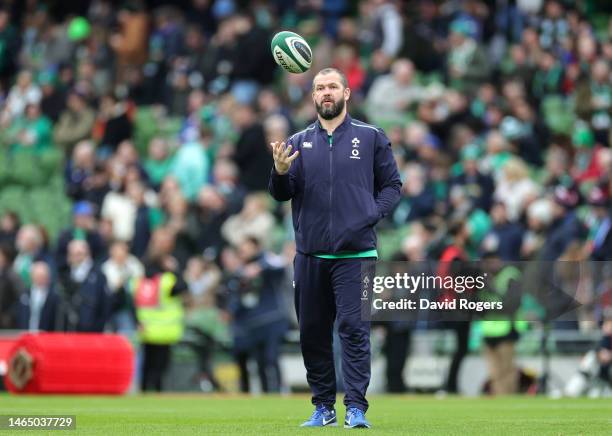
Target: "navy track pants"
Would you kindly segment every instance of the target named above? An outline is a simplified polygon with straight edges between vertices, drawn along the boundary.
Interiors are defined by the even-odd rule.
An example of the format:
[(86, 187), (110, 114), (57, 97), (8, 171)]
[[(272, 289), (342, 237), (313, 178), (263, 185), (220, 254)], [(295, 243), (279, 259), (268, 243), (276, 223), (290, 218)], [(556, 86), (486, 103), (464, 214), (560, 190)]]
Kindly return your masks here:
[(295, 304), (299, 324), (301, 348), (307, 373), (307, 380), (312, 391), (312, 403), (316, 405), (321, 404), (331, 407), (336, 403), (336, 384), (332, 343), (334, 322), (336, 319), (342, 350), (342, 365), (345, 393), (344, 404), (348, 407), (357, 407), (365, 412), (369, 406), (365, 397), (371, 373), (370, 338), (370, 323), (361, 319), (361, 264), (374, 266), (374, 258), (328, 259), (297, 253), (294, 262)]

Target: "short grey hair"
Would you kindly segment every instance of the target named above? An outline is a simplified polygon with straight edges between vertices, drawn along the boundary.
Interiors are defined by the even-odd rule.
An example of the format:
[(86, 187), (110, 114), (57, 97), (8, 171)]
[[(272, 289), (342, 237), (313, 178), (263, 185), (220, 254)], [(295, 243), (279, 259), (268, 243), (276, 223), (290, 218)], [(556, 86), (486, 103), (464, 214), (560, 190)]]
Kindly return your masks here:
[(336, 73), (340, 76), (342, 85), (346, 88), (348, 87), (348, 81), (346, 75), (340, 70), (336, 68), (332, 67), (328, 67), (321, 70), (314, 76), (312, 87), (314, 91), (314, 78), (315, 78), (320, 75), (324, 75), (332, 73)]

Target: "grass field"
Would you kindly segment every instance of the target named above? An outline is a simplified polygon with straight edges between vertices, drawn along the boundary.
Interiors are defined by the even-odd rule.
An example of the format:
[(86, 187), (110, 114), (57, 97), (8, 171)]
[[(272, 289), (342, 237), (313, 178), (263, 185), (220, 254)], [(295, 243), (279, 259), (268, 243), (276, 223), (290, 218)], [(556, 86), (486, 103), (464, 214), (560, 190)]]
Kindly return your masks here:
[[(76, 415), (77, 431), (69, 434), (116, 435), (150, 435), (195, 434), (246, 435), (338, 433), (350, 431), (342, 428), (302, 429), (297, 427), (312, 411), (308, 397), (299, 395), (286, 397), (272, 396), (253, 397), (168, 394), (119, 397), (11, 396), (5, 394), (0, 397), (0, 414), (59, 414)], [(480, 434), (539, 435), (612, 435), (612, 400), (580, 399), (512, 398), (478, 399), (453, 397), (438, 399), (428, 396), (373, 396), (369, 397), (372, 405), (367, 415), (374, 427), (367, 433), (378, 435), (394, 434), (401, 435), (459, 435), (468, 436)], [(4, 434), (42, 434), (23, 431), (0, 431)], [(338, 413), (343, 416), (345, 407), (339, 406)]]

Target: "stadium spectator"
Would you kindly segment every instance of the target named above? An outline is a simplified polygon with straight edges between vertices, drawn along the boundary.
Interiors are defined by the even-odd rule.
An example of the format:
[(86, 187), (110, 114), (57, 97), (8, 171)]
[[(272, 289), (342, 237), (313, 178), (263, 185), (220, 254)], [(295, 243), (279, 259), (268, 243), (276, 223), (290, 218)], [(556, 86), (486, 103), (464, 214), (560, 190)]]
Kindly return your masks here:
[(60, 298), (54, 288), (52, 281), (51, 272), (47, 263), (39, 261), (32, 263), (30, 272), (32, 281), (31, 286), (20, 295), (18, 303), (16, 306), (16, 327), (20, 329), (34, 331), (56, 331), (59, 325), (58, 321), (60, 304)]
[(229, 209), (227, 197), (221, 194), (220, 190), (212, 186), (205, 186), (200, 190), (195, 207), (195, 215), (200, 232), (198, 240), (198, 248), (199, 252), (211, 251), (216, 257), (220, 254), (222, 248), (226, 243), (222, 235), (221, 230), (222, 226), (231, 214)]
[(365, 80), (366, 72), (361, 62), (357, 49), (354, 45), (346, 44), (338, 44), (335, 49), (333, 56), (335, 60), (333, 65), (334, 67), (346, 72), (348, 85), (355, 94), (355, 98), (362, 98), (362, 87)]
[(268, 209), (268, 199), (266, 195), (262, 193), (253, 193), (246, 197), (242, 210), (239, 213), (228, 218), (221, 228), (221, 233), (225, 239), (232, 245), (237, 247), (248, 237), (254, 238), (266, 245), (263, 241), (267, 241), (269, 233), (272, 228), (274, 220)]
[(44, 261), (50, 264), (53, 269), (54, 260), (50, 253), (48, 253), (45, 244), (44, 236), (39, 227), (33, 224), (27, 224), (19, 228), (16, 239), (17, 256), (14, 261), (13, 267), (23, 282), (25, 286), (30, 286), (31, 282), (30, 272), (32, 263), (39, 261)]
[(575, 208), (578, 206), (580, 199), (578, 191), (573, 187), (557, 186), (553, 194), (554, 198), (553, 219), (548, 229), (547, 236), (540, 254), (542, 260), (552, 261), (558, 259), (573, 242), (584, 238), (586, 231), (584, 224), (578, 219)]
[(95, 173), (96, 162), (95, 155), (95, 146), (92, 141), (84, 140), (78, 143), (74, 148), (71, 158), (66, 165), (64, 175), (64, 181), (66, 188), (66, 194), (75, 201), (87, 200), (87, 193), (93, 186), (93, 180)]
[(266, 140), (264, 131), (262, 125), (258, 122), (255, 110), (251, 105), (240, 104), (233, 109), (232, 118), (232, 124), (239, 134), (232, 157), (240, 172), (242, 181), (245, 187), (250, 191), (260, 191), (266, 189), (269, 173), (266, 169), (271, 167), (272, 163), (272, 157), (266, 145)]
[(4, 7), (0, 10), (0, 43), (3, 48), (2, 52), (0, 54), (0, 85), (2, 89), (7, 89), (12, 77), (18, 66), (18, 53), (19, 45), (18, 30), (11, 24), (11, 14), (8, 8)]
[(225, 159), (218, 159), (213, 168), (213, 179), (214, 185), (224, 197), (228, 205), (228, 211), (230, 214), (239, 212), (244, 202), (247, 192), (240, 182), (239, 172), (237, 167), (231, 160)]
[(14, 309), (15, 304), (18, 300), (21, 294), (23, 286), (21, 280), (13, 270), (13, 262), (16, 254), (11, 246), (3, 242), (0, 246), (0, 329), (11, 329), (16, 328), (16, 323)]
[(269, 45), (270, 37), (265, 29), (258, 26), (251, 14), (239, 12), (231, 18), (235, 41), (233, 49), (233, 63), (231, 92), (238, 103), (248, 105), (253, 104), (260, 88), (271, 83), (273, 79), (274, 67), (273, 60), (269, 53)]
[(0, 218), (0, 244), (6, 244), (12, 247), (15, 247), (15, 242), (19, 228), (21, 224), (18, 214), (10, 210), (6, 210)]
[(520, 251), (523, 241), (524, 233), (524, 229), (520, 222), (509, 222), (506, 206), (503, 202), (498, 201), (493, 204), (491, 211), (491, 217), (493, 222), (493, 226), (482, 242), (484, 251), (495, 252), (502, 261), (512, 261), (520, 258)]
[(178, 195), (170, 199), (164, 211), (166, 215), (165, 227), (173, 233), (175, 239), (173, 254), (177, 261), (180, 270), (184, 270), (188, 260), (192, 253), (196, 252), (196, 245), (200, 235), (200, 230), (194, 217), (189, 208), (189, 204), (183, 196)]
[(460, 186), (466, 193), (468, 200), (474, 208), (479, 208), (487, 212), (490, 210), (495, 187), (491, 175), (481, 173), (478, 167), (480, 156), (480, 149), (474, 144), (469, 144), (461, 149), (461, 165), (462, 173), (450, 180), (450, 186)]
[(144, 168), (150, 181), (151, 185), (155, 190), (159, 190), (160, 187), (163, 180), (170, 174), (173, 163), (172, 157), (170, 151), (169, 145), (165, 139), (158, 137), (153, 137), (149, 143), (148, 148), (148, 155), (144, 162)]
[(106, 254), (107, 248), (96, 225), (95, 212), (93, 206), (89, 203), (83, 201), (75, 204), (73, 208), (73, 225), (60, 233), (57, 240), (55, 256), (58, 272), (65, 273), (69, 266), (69, 258), (68, 248), (72, 240), (86, 240), (88, 245), (88, 251), (95, 261), (100, 261)]
[[(257, 97), (257, 107), (263, 119), (269, 119), (274, 115), (279, 115), (285, 118), (290, 127), (292, 122), (292, 115), (288, 106), (283, 102), (278, 94), (271, 88), (262, 88)], [(292, 129), (289, 127), (288, 131)]]
[(30, 103), (26, 105), (23, 115), (16, 117), (2, 135), (2, 141), (9, 149), (10, 153), (23, 152), (27, 152), (38, 155), (50, 149), (51, 147), (51, 138), (52, 126), (51, 122), (46, 116), (41, 113), (39, 104), (35, 103)]
[(183, 143), (174, 156), (172, 167), (170, 172), (180, 185), (181, 191), (186, 198), (190, 201), (194, 200), (198, 192), (205, 184), (209, 183), (211, 164), (207, 151), (212, 139), (211, 131), (203, 127), (198, 137), (185, 143)]
[(42, 113), (50, 119), (54, 124), (58, 121), (60, 114), (64, 111), (66, 102), (66, 90), (59, 86), (57, 72), (44, 71), (39, 74), (38, 81), (40, 85), (42, 93), (42, 96), (40, 104)]
[(575, 181), (581, 184), (584, 182), (593, 181), (602, 178), (604, 170), (602, 163), (602, 147), (596, 143), (593, 133), (588, 126), (583, 123), (577, 123), (574, 129), (572, 137), (572, 144), (574, 147), (574, 164), (570, 170), (570, 174)]
[[(25, 114), (26, 107), (30, 104), (39, 104), (42, 98), (42, 94), (40, 89), (33, 80), (33, 75), (31, 71), (27, 70), (23, 70), (18, 74), (15, 85), (11, 89), (7, 96), (2, 117), (4, 122), (9, 122)], [(0, 16), (0, 26), (2, 18), (5, 14), (3, 12)], [(10, 47), (10, 41), (7, 45)]]
[(470, 24), (465, 20), (457, 19), (450, 25), (450, 34), (449, 38), (450, 48), (448, 56), (448, 61), (447, 72), (452, 86), (469, 94), (473, 95), (482, 81), (488, 76), (489, 70), (488, 60), (484, 51), (477, 41), (472, 37)]
[(524, 161), (517, 157), (511, 157), (502, 168), (500, 177), (497, 184), (494, 195), (495, 199), (505, 204), (509, 221), (516, 221), (520, 216), (527, 204), (538, 196), (540, 188), (529, 176), (528, 168)]
[(144, 255), (148, 246), (153, 228), (152, 221), (152, 209), (150, 208), (146, 197), (151, 193), (146, 191), (146, 187), (140, 182), (135, 181), (130, 183), (127, 188), (127, 195), (136, 209), (134, 223), (134, 231), (130, 246), (130, 252), (140, 259)]
[(49, 265), (44, 262), (34, 262), (31, 267), (32, 285), (19, 296), (19, 301), (16, 307), (17, 328), (24, 330), (39, 331), (56, 331), (58, 327), (58, 312), (60, 303), (59, 298), (54, 288)]
[(393, 218), (396, 223), (405, 223), (425, 218), (434, 213), (436, 197), (433, 187), (426, 185), (426, 176), (424, 167), (417, 163), (412, 163), (404, 166), (404, 183), (402, 189), (403, 196), (394, 214)]
[(393, 59), (397, 54), (401, 48), (403, 39), (402, 18), (395, 3), (390, 0), (367, 0), (359, 3), (362, 8), (360, 15), (367, 20), (363, 38), (374, 50), (379, 52), (389, 59)]
[(68, 156), (72, 151), (73, 147), (80, 141), (89, 137), (95, 122), (95, 112), (89, 105), (84, 94), (80, 90), (72, 89), (67, 97), (66, 104), (66, 108), (61, 114), (57, 123), (54, 128), (53, 137), (55, 144), (63, 150)]
[(124, 6), (117, 14), (117, 19), (119, 23), (119, 31), (111, 36), (109, 40), (110, 45), (116, 54), (119, 73), (123, 72), (122, 68), (142, 65), (147, 59), (147, 51), (149, 16), (145, 12), (140, 1), (131, 1)]
[(125, 294), (125, 290), (128, 286), (130, 281), (138, 279), (144, 275), (144, 268), (139, 259), (129, 253), (129, 246), (123, 241), (116, 241), (110, 246), (109, 253), (109, 257), (101, 266), (101, 270), (105, 277), (110, 292), (111, 304), (109, 324), (111, 330), (131, 337), (136, 330), (136, 324), (130, 307), (131, 299), (127, 298)]
[(368, 116), (372, 119), (387, 123), (397, 123), (406, 121), (406, 115), (412, 104), (417, 103), (424, 95), (424, 90), (415, 82), (414, 71), (414, 67), (411, 61), (407, 59), (398, 59), (391, 65), (391, 73), (387, 75), (382, 75), (375, 79), (367, 94), (367, 98)]
[(217, 301), (217, 289), (221, 281), (221, 272), (215, 264), (202, 256), (193, 256), (188, 260), (184, 275), (189, 291), (189, 305), (194, 308), (201, 307), (212, 308), (216, 308)]
[(128, 113), (129, 107), (126, 101), (118, 98), (112, 92), (100, 98), (100, 106), (94, 130), (94, 139), (98, 140), (100, 151), (105, 154), (110, 154), (116, 150), (118, 146), (122, 141), (130, 139), (132, 135), (132, 122)]
[(127, 193), (133, 183), (140, 183), (137, 181), (127, 184), (124, 178), (124, 183), (117, 186), (105, 195), (100, 214), (102, 218), (110, 221), (112, 226), (113, 238), (116, 239), (130, 242), (134, 236), (137, 207), (133, 199)]
[(111, 305), (111, 295), (104, 275), (92, 257), (88, 242), (82, 239), (75, 239), (69, 242), (67, 249), (68, 269), (60, 274), (59, 281), (61, 288), (60, 295), (64, 302), (62, 306), (62, 316), (65, 320), (65, 327), (66, 331), (87, 332), (103, 332), (110, 315)]

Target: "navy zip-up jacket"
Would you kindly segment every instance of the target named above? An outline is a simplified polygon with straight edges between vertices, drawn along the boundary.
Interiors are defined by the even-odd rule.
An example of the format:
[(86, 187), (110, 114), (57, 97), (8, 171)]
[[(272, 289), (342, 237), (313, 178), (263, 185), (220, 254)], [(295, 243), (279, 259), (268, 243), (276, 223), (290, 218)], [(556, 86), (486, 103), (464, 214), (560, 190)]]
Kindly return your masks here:
[(351, 118), (347, 113), (345, 120), (334, 130), (331, 140), (319, 121), (288, 138), (286, 146), (292, 145), (292, 152), (299, 149), (300, 155), (292, 163), (288, 174), (279, 175), (273, 165), (269, 185), (270, 194), (278, 201), (292, 200), (292, 214), (297, 251), (306, 254), (324, 253), (332, 254), (370, 250), (376, 248), (375, 224), (394, 209), (400, 198), (401, 182), (389, 139), (381, 129)]

